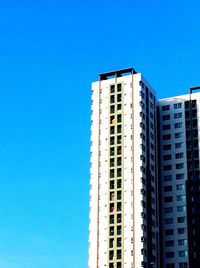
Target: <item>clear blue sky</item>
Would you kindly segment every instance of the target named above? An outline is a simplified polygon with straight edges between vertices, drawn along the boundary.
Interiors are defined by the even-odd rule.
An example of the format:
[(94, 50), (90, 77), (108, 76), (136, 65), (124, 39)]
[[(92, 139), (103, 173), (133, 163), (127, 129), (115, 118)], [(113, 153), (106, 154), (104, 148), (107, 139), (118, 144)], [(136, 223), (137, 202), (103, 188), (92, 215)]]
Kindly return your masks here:
[(111, 1), (33, 0), (2, 0), (0, 4), (0, 220), (0, 268), (86, 268), (88, 251), (89, 176), (90, 114), (90, 82), (98, 79), (98, 74), (120, 68), (134, 67), (138, 72), (142, 72), (155, 89), (159, 98), (187, 93), (188, 87), (200, 85), (200, 6), (198, 0), (183, 1), (157, 0), (147, 1), (137, 0)]

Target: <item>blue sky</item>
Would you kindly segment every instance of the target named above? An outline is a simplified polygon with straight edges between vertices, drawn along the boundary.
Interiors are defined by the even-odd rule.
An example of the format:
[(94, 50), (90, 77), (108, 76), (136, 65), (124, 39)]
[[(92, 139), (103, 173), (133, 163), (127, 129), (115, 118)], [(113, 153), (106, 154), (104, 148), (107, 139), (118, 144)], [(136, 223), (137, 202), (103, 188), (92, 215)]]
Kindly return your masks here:
[(200, 8), (199, 1), (191, 0), (162, 1), (157, 0), (123, 1), (88, 0), (82, 1), (63, 0), (7, 1), (2, 0), (0, 6), (0, 160), (0, 268), (86, 268), (88, 251), (89, 175), (90, 115), (90, 94), (91, 82), (98, 79), (98, 74), (121, 68), (133, 67), (144, 75), (157, 92), (158, 98), (187, 93), (189, 87), (200, 85), (200, 69), (199, 65), (200, 53)]

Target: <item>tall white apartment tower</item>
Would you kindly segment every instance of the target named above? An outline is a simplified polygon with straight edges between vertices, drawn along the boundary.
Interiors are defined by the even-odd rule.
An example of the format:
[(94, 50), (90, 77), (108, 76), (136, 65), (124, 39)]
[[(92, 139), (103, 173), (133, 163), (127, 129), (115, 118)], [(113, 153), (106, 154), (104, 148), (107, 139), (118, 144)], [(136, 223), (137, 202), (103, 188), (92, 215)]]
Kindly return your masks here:
[(103, 74), (99, 75), (99, 81), (92, 83), (92, 100), (91, 153), (90, 186), (90, 214), (89, 237), (89, 268), (137, 268), (144, 267), (148, 268), (152, 267), (159, 268), (158, 231), (158, 216), (157, 199), (158, 189), (157, 185), (156, 124), (156, 105), (155, 94), (152, 88), (144, 79), (141, 74), (131, 68)]
[(158, 102), (159, 108), (159, 115), (158, 120), (159, 124), (160, 150), (160, 183), (161, 233), (161, 243), (160, 248), (162, 248), (161, 254), (162, 264), (163, 268), (200, 268), (200, 173), (199, 160), (200, 144), (199, 140), (200, 136), (200, 92), (194, 93), (200, 87), (190, 89), (189, 94), (161, 100)]

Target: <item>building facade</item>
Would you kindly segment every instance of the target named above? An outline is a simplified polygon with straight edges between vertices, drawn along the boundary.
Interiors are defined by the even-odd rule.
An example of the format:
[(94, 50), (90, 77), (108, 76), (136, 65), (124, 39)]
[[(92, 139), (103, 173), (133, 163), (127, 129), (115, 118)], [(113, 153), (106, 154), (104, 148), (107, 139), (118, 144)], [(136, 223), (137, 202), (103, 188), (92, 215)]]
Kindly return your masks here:
[(132, 69), (128, 69), (100, 75), (100, 79), (92, 84), (92, 95), (91, 160), (90, 199), (90, 216), (89, 259), (89, 268), (123, 268), (146, 267), (157, 267), (159, 253), (158, 252), (158, 222), (157, 195), (156, 138), (156, 106), (155, 93), (143, 77)]
[(157, 101), (154, 91), (141, 74), (131, 68), (123, 70), (101, 74), (98, 81), (92, 83), (92, 105), (90, 190), (89, 260), (88, 264), (89, 268), (198, 268), (200, 261), (200, 176), (199, 165), (200, 93), (194, 93), (193, 91), (200, 88), (191, 89), (189, 94)]
[(200, 98), (200, 93), (193, 93), (193, 90), (190, 90), (190, 94), (161, 100), (158, 102), (159, 110), (159, 117), (158, 115), (159, 127), (160, 175), (161, 180), (160, 185), (160, 202), (161, 226), (162, 256), (163, 267), (170, 268), (197, 268), (200, 264), (200, 193), (199, 160), (199, 141), (200, 127), (199, 123), (200, 115), (199, 108)]

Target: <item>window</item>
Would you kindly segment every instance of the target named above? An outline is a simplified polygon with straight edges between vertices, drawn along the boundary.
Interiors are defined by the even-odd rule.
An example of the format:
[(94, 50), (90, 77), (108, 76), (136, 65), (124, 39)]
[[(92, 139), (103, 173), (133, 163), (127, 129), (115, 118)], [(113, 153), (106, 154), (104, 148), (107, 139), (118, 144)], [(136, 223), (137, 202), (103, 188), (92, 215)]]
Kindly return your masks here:
[(114, 256), (114, 251), (112, 250), (110, 251), (109, 252), (109, 260), (113, 260)]
[(117, 144), (121, 144), (122, 140), (122, 136), (120, 135), (121, 136), (117, 136)]
[(174, 109), (177, 109), (182, 107), (182, 103), (175, 103), (174, 105)]
[(110, 162), (110, 167), (114, 167), (114, 162), (115, 162), (113, 157), (112, 159), (111, 157)]
[(179, 133), (175, 133), (175, 138), (180, 138), (184, 135), (183, 134), (182, 132), (177, 132)]
[(121, 223), (122, 219), (121, 214), (117, 214), (117, 223)]
[(173, 197), (171, 196), (168, 196), (164, 197), (164, 200), (166, 203), (171, 202), (173, 201)]
[(168, 247), (174, 246), (174, 240), (169, 240), (165, 241), (165, 246)]
[(178, 142), (180, 143), (175, 143), (175, 148), (177, 149), (182, 147), (183, 142)]
[(110, 172), (110, 178), (114, 178), (114, 169), (111, 169)]
[(186, 230), (186, 228), (178, 228), (178, 234), (184, 234)]
[(172, 190), (172, 185), (168, 185), (170, 186), (164, 186), (164, 192), (171, 192)]
[(117, 235), (121, 235), (121, 226), (117, 226)]
[(163, 169), (164, 171), (168, 171), (172, 169), (172, 165), (164, 165)]
[(110, 103), (114, 103), (115, 101), (115, 97), (116, 96), (112, 95), (110, 97)]
[(163, 135), (163, 140), (167, 140), (171, 139), (171, 134), (167, 134)]
[(121, 133), (122, 129), (121, 125), (118, 125), (117, 128), (117, 133)]
[(121, 94), (117, 94), (117, 102), (121, 102), (122, 100), (122, 95)]
[(110, 189), (114, 189), (114, 180), (111, 180), (110, 183)]
[(172, 251), (170, 252), (166, 252), (166, 258), (173, 258), (174, 256), (174, 252)]
[(188, 255), (188, 251), (186, 250), (182, 250), (184, 251), (179, 251), (179, 257), (187, 257)]
[(115, 141), (115, 137), (111, 136), (113, 137), (110, 137), (110, 145), (114, 145)]
[(186, 196), (184, 195), (177, 195), (177, 201), (185, 201), (186, 200)]
[(165, 220), (165, 224), (173, 224), (173, 218), (166, 218)]
[(170, 109), (170, 105), (166, 105), (162, 106), (162, 111), (168, 111)]
[(115, 92), (115, 87), (116, 86), (112, 85), (110, 87), (110, 92), (111, 94)]
[(183, 184), (177, 184), (176, 187), (177, 190), (181, 190), (185, 189), (185, 185)]
[(111, 135), (114, 134), (115, 128), (116, 127), (112, 126), (110, 128), (110, 133)]
[(121, 202), (117, 202), (117, 211), (121, 211), (122, 207), (122, 203)]
[(117, 258), (118, 260), (122, 258), (122, 253), (121, 249), (118, 249), (117, 252)]
[(185, 212), (186, 208), (185, 206), (177, 206), (177, 212)]
[(176, 165), (176, 169), (180, 169), (184, 168), (184, 163), (177, 163)]
[(175, 113), (174, 115), (174, 119), (181, 118), (182, 118), (182, 113), (181, 112), (179, 113)]
[(121, 166), (122, 160), (122, 158), (121, 157), (117, 157), (117, 166)]
[(117, 238), (117, 247), (121, 247), (122, 245), (122, 239), (121, 238)]
[(172, 213), (173, 211), (173, 207), (166, 207), (165, 209), (164, 207), (164, 212), (167, 213)]
[(112, 105), (110, 107), (110, 113), (114, 113), (115, 111), (115, 107), (116, 106)]
[(121, 92), (122, 86), (121, 84), (117, 84), (117, 92)]
[(114, 224), (114, 215), (110, 215), (110, 224)]
[(187, 245), (187, 239), (179, 239), (178, 241), (178, 245)]
[(177, 221), (178, 223), (182, 223), (185, 222), (185, 217), (184, 216), (182, 217), (177, 217)]
[(178, 122), (174, 124), (174, 127), (175, 129), (180, 128), (184, 125), (183, 124), (182, 122)]
[(113, 236), (114, 234), (114, 226), (111, 226), (110, 229), (110, 236)]
[(114, 156), (114, 147), (111, 147), (110, 150), (110, 156)]
[(186, 262), (183, 262), (179, 263), (179, 268), (188, 268), (188, 263)]
[(175, 264), (173, 263), (168, 263), (167, 265), (166, 263), (166, 268), (175, 268)]
[(163, 160), (171, 160), (171, 154), (168, 154), (163, 156)]
[(170, 130), (170, 124), (166, 124), (168, 125), (163, 125), (162, 129), (165, 130)]
[(171, 181), (172, 179), (172, 175), (171, 174), (169, 175), (164, 175), (164, 181)]
[(165, 144), (167, 145), (163, 145), (163, 150), (170, 150), (171, 148), (171, 144)]
[(122, 148), (123, 147), (119, 146), (117, 148), (117, 155), (120, 155), (122, 152)]
[(118, 114), (117, 117), (117, 122), (120, 123), (121, 123), (122, 119), (122, 115), (120, 114)]
[(182, 151), (181, 153), (177, 153), (175, 154), (175, 158), (178, 159), (183, 158), (184, 154)]
[(174, 230), (172, 229), (166, 229), (165, 231), (165, 235), (169, 236), (170, 235), (174, 235)]
[(117, 110), (120, 111), (122, 110), (122, 108), (121, 104), (117, 104)]
[(117, 191), (117, 200), (121, 200), (121, 191)]
[(163, 115), (162, 118), (163, 121), (170, 120), (170, 114), (166, 114), (168, 115)]
[(117, 168), (117, 177), (121, 177), (122, 175), (122, 169), (121, 168)]
[[(113, 248), (114, 244), (114, 239), (112, 238), (110, 239), (109, 240), (109, 247), (112, 248)], [(113, 217), (114, 217), (114, 216), (113, 215)]]
[(122, 263), (121, 262), (117, 262), (117, 268), (122, 268)]
[(180, 174), (176, 174), (176, 180), (184, 179), (184, 173), (178, 173)]
[(121, 188), (122, 183), (121, 179), (118, 179), (117, 182), (117, 188)]

